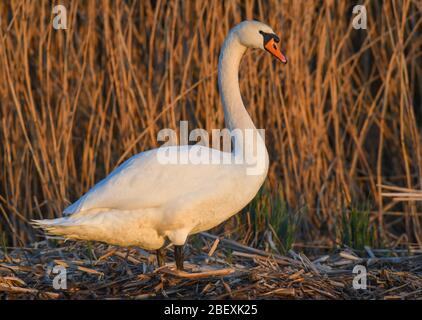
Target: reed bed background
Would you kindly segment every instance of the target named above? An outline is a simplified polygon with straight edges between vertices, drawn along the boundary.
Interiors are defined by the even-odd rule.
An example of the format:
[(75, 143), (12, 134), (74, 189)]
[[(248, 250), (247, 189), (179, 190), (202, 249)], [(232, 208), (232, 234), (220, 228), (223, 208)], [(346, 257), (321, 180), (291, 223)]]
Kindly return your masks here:
[[(268, 181), (260, 194), (243, 214), (224, 226), (226, 233), (235, 232), (237, 239), (249, 245), (259, 246), (261, 239), (277, 239), (288, 248), (293, 242), (334, 244), (362, 238), (360, 246), (371, 240), (377, 246), (422, 245), (421, 207), (414, 198), (404, 202), (384, 195), (386, 187), (393, 186), (416, 192), (422, 188), (422, 110), (421, 106), (422, 72), (422, 3), (418, 1), (299, 1), (295, 0), (265, 1), (61, 1), (68, 9), (68, 30), (55, 30), (52, 26), (52, 1), (6, 0), (0, 4), (0, 238), (4, 245), (20, 245), (37, 240), (36, 233), (28, 223), (30, 219), (59, 217), (63, 209), (131, 155), (157, 145), (157, 132), (163, 128), (178, 128), (179, 120), (189, 120), (190, 129), (199, 128), (211, 129), (224, 127), (224, 119), (217, 87), (217, 64), (220, 47), (229, 29), (244, 19), (256, 19), (268, 23), (279, 34), (289, 62), (285, 67), (263, 52), (249, 50), (242, 63), (240, 80), (243, 99), (258, 128), (265, 128), (271, 163)], [(365, 4), (368, 16), (368, 30), (355, 30), (352, 26), (354, 4)]]

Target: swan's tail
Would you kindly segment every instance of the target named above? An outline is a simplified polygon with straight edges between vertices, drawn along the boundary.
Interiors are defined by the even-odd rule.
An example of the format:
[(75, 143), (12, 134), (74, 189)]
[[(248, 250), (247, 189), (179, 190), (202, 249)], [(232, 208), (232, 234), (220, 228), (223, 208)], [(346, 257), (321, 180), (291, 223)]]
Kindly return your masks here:
[(31, 220), (31, 224), (36, 228), (43, 229), (47, 234), (52, 235), (62, 236), (68, 239), (83, 239), (83, 233), (84, 226), (80, 225), (79, 221), (70, 217), (62, 217), (64, 218), (51, 219), (35, 220)]
[(158, 231), (146, 223), (140, 223), (145, 220), (151, 221), (156, 212), (156, 209), (148, 210), (140, 210), (136, 212), (128, 212), (110, 209), (92, 209), (94, 210), (80, 212), (60, 218), (55, 219), (31, 220), (34, 227), (43, 229), (47, 234), (52, 235), (61, 236), (66, 239), (81, 240), (94, 240), (111, 244), (128, 246), (141, 244), (144, 249), (156, 249), (161, 247), (164, 243), (164, 237), (156, 232)]

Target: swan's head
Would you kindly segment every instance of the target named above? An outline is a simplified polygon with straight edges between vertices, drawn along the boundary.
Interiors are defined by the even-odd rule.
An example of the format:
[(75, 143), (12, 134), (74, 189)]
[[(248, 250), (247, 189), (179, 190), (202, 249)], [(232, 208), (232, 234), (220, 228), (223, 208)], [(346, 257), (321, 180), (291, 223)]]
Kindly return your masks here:
[(280, 40), (271, 27), (261, 22), (252, 20), (242, 22), (235, 27), (233, 31), (237, 36), (241, 44), (247, 47), (252, 48), (258, 48), (266, 51), (270, 53), (279, 60), (284, 63), (287, 63), (287, 59), (280, 49), (278, 44)]

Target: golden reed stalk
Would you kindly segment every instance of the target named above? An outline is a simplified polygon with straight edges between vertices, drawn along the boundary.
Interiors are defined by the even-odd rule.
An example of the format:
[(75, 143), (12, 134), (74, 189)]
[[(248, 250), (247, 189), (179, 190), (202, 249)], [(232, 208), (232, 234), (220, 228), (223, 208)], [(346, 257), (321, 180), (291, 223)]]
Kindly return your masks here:
[[(421, 2), (408, 0), (364, 1), (368, 14), (368, 30), (355, 30), (352, 26), (352, 1), (269, 0), (221, 1), (61, 1), (68, 8), (68, 30), (52, 29), (52, 1), (3, 0), (0, 7), (0, 234), (5, 233), (13, 244), (35, 240), (34, 233), (27, 221), (31, 219), (58, 217), (63, 208), (132, 154), (157, 146), (156, 133), (164, 127), (177, 128), (179, 120), (189, 120), (192, 128), (223, 128), (223, 117), (216, 82), (217, 60), (222, 41), (230, 28), (243, 19), (259, 19), (271, 25), (281, 36), (281, 44), (290, 60), (287, 66), (278, 64), (262, 52), (250, 51), (241, 64), (241, 92), (250, 113), (259, 128), (264, 128), (271, 159), (269, 179), (272, 186), (280, 183), (285, 200), (293, 207), (305, 201), (310, 235), (315, 238), (324, 235), (335, 238), (342, 208), (368, 198), (372, 200), (375, 210), (372, 222), (377, 224), (380, 237), (393, 241), (404, 233), (407, 240), (422, 244), (421, 219), (417, 211), (422, 207), (415, 202), (398, 203), (382, 197), (382, 184), (392, 184), (411, 189), (420, 189), (422, 176), (421, 125), (422, 59)], [(403, 212), (400, 216), (388, 214), (393, 210)]]

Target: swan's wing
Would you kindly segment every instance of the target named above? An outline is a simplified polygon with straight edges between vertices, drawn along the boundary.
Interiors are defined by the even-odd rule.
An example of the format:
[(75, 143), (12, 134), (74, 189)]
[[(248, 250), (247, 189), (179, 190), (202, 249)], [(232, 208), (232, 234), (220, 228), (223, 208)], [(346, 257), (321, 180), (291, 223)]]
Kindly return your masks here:
[[(75, 202), (64, 210), (64, 214), (68, 215), (92, 209), (108, 209), (129, 210), (160, 207), (164, 205), (169, 201), (180, 198), (182, 195), (200, 190), (209, 185), (215, 184), (215, 188), (218, 188), (218, 182), (224, 180), (229, 175), (235, 175), (237, 171), (231, 165), (215, 164), (164, 164), (159, 160), (158, 152), (164, 152), (163, 148), (146, 151), (134, 156), (127, 160)], [(195, 145), (196, 146), (166, 147), (173, 157), (176, 156), (180, 158), (186, 157), (192, 151), (209, 153), (221, 159), (231, 157), (230, 153), (221, 152), (217, 150)]]

